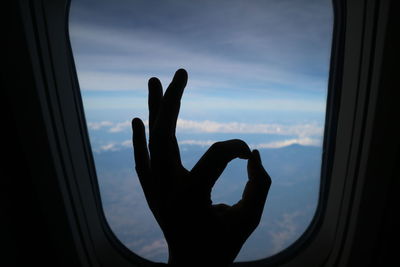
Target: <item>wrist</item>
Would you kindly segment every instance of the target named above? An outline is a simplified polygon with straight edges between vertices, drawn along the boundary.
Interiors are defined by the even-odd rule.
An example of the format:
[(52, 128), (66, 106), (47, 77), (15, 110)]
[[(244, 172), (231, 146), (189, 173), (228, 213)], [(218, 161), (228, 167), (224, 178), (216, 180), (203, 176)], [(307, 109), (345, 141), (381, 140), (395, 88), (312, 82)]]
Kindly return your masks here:
[(207, 266), (211, 266), (226, 267), (231, 266), (232, 262), (225, 259), (224, 255), (220, 255), (215, 251), (209, 251), (209, 249), (202, 249), (198, 247), (194, 247), (189, 245), (182, 250), (173, 249), (169, 249), (169, 254), (168, 265), (173, 266), (181, 267), (182, 266), (200, 266), (202, 267)]

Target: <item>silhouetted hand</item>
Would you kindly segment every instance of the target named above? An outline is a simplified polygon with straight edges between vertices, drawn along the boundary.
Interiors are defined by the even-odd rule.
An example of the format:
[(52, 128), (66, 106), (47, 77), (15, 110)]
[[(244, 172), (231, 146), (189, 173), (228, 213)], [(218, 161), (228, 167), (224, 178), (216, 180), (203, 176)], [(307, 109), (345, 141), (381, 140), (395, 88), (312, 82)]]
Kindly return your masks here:
[[(169, 247), (169, 264), (183, 266), (227, 266), (232, 263), (246, 240), (258, 225), (261, 217), (271, 181), (269, 176), (262, 166), (258, 150), (251, 151), (245, 142), (235, 139), (213, 144), (197, 163), (191, 171), (186, 170), (181, 163), (180, 154), (175, 132), (182, 94), (187, 82), (187, 72), (181, 68), (176, 73), (164, 96), (160, 81), (156, 78), (150, 78), (149, 83), (149, 146), (150, 156), (147, 148), (144, 124), (140, 119), (136, 118), (132, 120), (134, 153), (137, 173), (148, 204), (163, 232)], [(222, 204), (213, 205), (211, 199), (212, 187), (227, 165), (234, 158), (248, 159), (248, 180), (241, 200), (233, 206)]]

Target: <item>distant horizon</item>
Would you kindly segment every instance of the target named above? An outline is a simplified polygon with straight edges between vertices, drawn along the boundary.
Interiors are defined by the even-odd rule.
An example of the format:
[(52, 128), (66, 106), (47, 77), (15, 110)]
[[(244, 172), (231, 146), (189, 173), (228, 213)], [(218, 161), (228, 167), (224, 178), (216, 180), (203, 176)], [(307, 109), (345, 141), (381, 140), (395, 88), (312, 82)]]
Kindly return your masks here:
[[(216, 134), (220, 134), (241, 135), (242, 139), (252, 140), (254, 135), (263, 135), (265, 136), (272, 135), (285, 137), (275, 141), (252, 143), (247, 143), (252, 149), (271, 148), (277, 148), (295, 144), (321, 147), (321, 133), (323, 130), (315, 124), (288, 125), (278, 124), (255, 124), (232, 122), (221, 123), (207, 120), (201, 121), (197, 121), (178, 119), (177, 126), (177, 134), (178, 144), (183, 145), (188, 145), (209, 146), (216, 142), (221, 141), (221, 138), (216, 138)], [(93, 137), (101, 131), (110, 135), (124, 134), (125, 138), (131, 132), (131, 121), (118, 122), (114, 123), (110, 121), (90, 122), (87, 123)], [(114, 140), (97, 146), (93, 143), (94, 147), (94, 151), (105, 150), (110, 150), (125, 147), (132, 147), (131, 137), (128, 139), (116, 141)], [(144, 124), (148, 127), (148, 121), (144, 119)]]

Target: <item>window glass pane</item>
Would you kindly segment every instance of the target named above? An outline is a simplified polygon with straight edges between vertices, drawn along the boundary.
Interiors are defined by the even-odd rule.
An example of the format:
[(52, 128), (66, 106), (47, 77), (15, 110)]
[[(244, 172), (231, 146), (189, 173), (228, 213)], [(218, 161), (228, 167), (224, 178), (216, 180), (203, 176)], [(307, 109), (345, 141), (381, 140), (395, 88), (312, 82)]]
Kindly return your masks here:
[[(331, 1), (297, 0), (224, 0), (180, 1), (176, 0), (154, 1), (97, 1), (74, 0), (71, 5), (69, 29), (96, 168), (103, 206), (108, 222), (118, 238), (131, 250), (147, 259), (166, 262), (168, 256), (167, 246), (161, 231), (147, 206), (133, 166), (130, 120), (135, 116), (147, 121), (147, 80), (153, 76), (159, 77), (166, 88), (177, 68), (183, 67), (189, 72), (189, 81), (184, 94), (177, 129), (177, 135), (184, 164), (189, 170), (213, 142), (236, 138), (244, 139), (252, 148), (259, 148), (263, 163), (273, 181), (260, 225), (245, 244), (236, 260), (253, 260), (268, 257), (286, 248), (299, 238), (312, 220), (318, 201), (322, 147), (333, 22)], [(212, 198), (214, 203), (223, 202), (232, 204), (239, 200), (247, 177), (245, 160), (233, 160), (214, 188)]]

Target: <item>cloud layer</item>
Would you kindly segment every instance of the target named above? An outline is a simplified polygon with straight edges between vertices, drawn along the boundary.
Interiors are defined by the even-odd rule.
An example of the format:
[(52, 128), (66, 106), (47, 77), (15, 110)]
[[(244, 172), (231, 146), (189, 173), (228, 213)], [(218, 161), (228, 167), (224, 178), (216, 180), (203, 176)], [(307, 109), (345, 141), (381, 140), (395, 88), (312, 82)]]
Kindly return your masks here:
[[(261, 143), (250, 143), (250, 147), (259, 149), (266, 148), (278, 148), (296, 144), (308, 146), (320, 146), (322, 142), (323, 127), (315, 124), (282, 125), (280, 124), (255, 124), (234, 122), (230, 122), (200, 121), (178, 119), (177, 124), (177, 132), (181, 133), (206, 134), (254, 134), (275, 135), (282, 136), (281, 140)], [(119, 122), (102, 121), (100, 122), (88, 122), (89, 130), (94, 132), (101, 130), (108, 132), (110, 134), (130, 131), (131, 124), (129, 121)], [(126, 140), (121, 142), (111, 142), (102, 145), (98, 148), (94, 149), (96, 151), (116, 151), (133, 146), (131, 140)], [(185, 139), (178, 142), (181, 145), (211, 146), (217, 140), (205, 139)], [(146, 128), (148, 127), (148, 120), (144, 121)]]
[[(229, 133), (252, 134), (265, 134), (288, 135), (295, 135), (300, 137), (317, 136), (321, 136), (323, 132), (323, 127), (315, 124), (302, 124), (292, 125), (274, 124), (252, 123), (228, 122), (219, 122), (207, 120), (201, 121), (178, 119), (177, 122), (177, 132), (188, 133)], [(115, 123), (108, 121), (102, 121), (100, 122), (89, 122), (88, 125), (89, 129), (94, 131), (106, 128), (108, 132), (113, 133), (123, 132), (130, 129), (131, 125), (130, 121), (119, 122)], [(148, 126), (148, 122), (146, 119), (144, 123), (147, 128)]]

